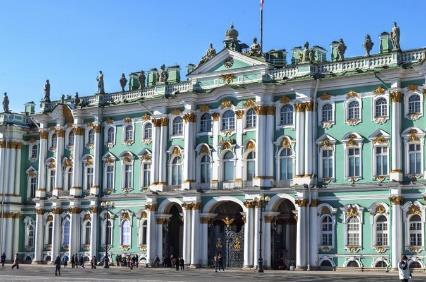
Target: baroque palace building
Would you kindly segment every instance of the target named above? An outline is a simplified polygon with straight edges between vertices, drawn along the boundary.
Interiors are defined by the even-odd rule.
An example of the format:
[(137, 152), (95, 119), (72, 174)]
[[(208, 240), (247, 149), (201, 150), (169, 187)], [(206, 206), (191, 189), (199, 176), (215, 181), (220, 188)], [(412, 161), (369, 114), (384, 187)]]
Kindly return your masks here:
[(106, 245), (113, 262), (116, 254), (138, 254), (141, 260), (151, 265), (156, 257), (182, 256), (188, 265), (203, 267), (210, 265), (215, 254), (222, 253), (227, 267), (257, 267), (261, 256), (266, 268), (287, 269), (292, 265), (299, 269), (330, 268), (395, 268), (402, 254), (408, 255), (412, 268), (426, 268), (425, 234), (426, 194), (425, 139), (426, 49), (401, 50), (399, 46), (399, 29), (395, 24), (391, 33), (383, 32), (379, 38), (380, 53), (370, 55), (372, 44), (370, 36), (365, 41), (366, 56), (344, 58), (346, 47), (343, 40), (331, 42), (331, 58), (327, 58), (325, 49), (307, 44), (291, 49), (291, 62), (286, 62), (286, 50), (263, 52), (256, 39), (250, 47), (238, 41), (238, 32), (232, 25), (226, 32), (223, 49), (217, 53), (211, 44), (198, 65), (189, 65), (185, 81), (180, 81), (180, 68), (176, 66), (131, 73), (120, 80), (123, 91), (105, 94), (102, 73), (98, 76), (98, 93), (91, 96), (62, 97), (59, 101), (50, 101), (50, 86), (47, 81), (40, 111), (36, 112), (34, 102), (26, 103), (24, 113), (13, 113), (8, 110), (8, 101), (4, 102), (5, 112), (0, 114), (0, 185), (1, 197), (0, 252), (5, 252), (8, 260), (17, 252), (28, 262), (39, 263), (53, 261), (57, 255), (79, 254), (104, 258)]

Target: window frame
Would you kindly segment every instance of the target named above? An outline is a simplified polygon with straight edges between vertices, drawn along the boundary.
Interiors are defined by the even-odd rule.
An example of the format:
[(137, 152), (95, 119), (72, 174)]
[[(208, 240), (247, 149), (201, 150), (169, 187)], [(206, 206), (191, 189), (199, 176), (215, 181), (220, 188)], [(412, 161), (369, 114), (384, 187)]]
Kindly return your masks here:
[[(227, 109), (221, 114), (220, 119), (220, 127), (222, 132), (231, 131), (231, 132), (236, 130), (236, 116), (235, 111), (231, 109)], [(224, 116), (229, 113), (229, 116)], [(232, 112), (232, 117), (231, 115)]]
[[(362, 122), (362, 114), (363, 106), (362, 99), (358, 97), (353, 97), (349, 99), (348, 99), (344, 102), (345, 110), (345, 123), (349, 125), (356, 125)], [(351, 112), (350, 106), (353, 102), (357, 102), (358, 104), (358, 117), (355, 116), (353, 117), (350, 116), (350, 110)]]
[[(295, 152), (292, 146), (288, 147), (280, 147), (277, 153), (277, 162), (278, 160), (277, 169), (277, 176), (279, 183), (286, 183), (291, 184), (293, 181), (295, 177), (295, 161), (296, 159)], [(284, 179), (280, 176), (282, 176), (281, 170), (282, 172), (282, 165), (281, 161), (285, 158), (289, 159), (288, 160), (287, 162), (291, 162), (292, 174), (292, 178), (288, 178)], [(289, 150), (291, 154), (286, 156), (281, 156), (281, 155), (284, 150)], [(288, 174), (288, 171), (285, 173)]]
[[(199, 130), (197, 131), (201, 134), (208, 134), (212, 132), (212, 117), (210, 113), (208, 112), (203, 112), (205, 113), (201, 113), (199, 125)], [(204, 116), (208, 116), (210, 118), (203, 119)], [(204, 127), (209, 127), (209, 130), (205, 130), (207, 129)]]
[(172, 126), (171, 130), (172, 134), (170, 134), (174, 137), (183, 136), (184, 128), (183, 122), (183, 118), (180, 116), (174, 116), (172, 120)]
[[(253, 108), (249, 108), (245, 113), (245, 117), (244, 122), (245, 122), (244, 129), (247, 130), (251, 130), (256, 129), (257, 125), (257, 116), (256, 112)], [(250, 115), (248, 114), (251, 113)]]
[[(295, 111), (294, 106), (292, 103), (288, 103), (280, 106), (278, 113), (278, 122), (280, 127), (291, 127), (295, 125)], [(284, 123), (285, 119), (285, 118), (282, 117), (284, 116), (282, 115), (287, 114), (289, 119), (291, 119), (291, 122)], [(291, 109), (291, 112), (288, 112), (284, 113), (283, 111), (284, 107), (285, 109), (286, 107)]]

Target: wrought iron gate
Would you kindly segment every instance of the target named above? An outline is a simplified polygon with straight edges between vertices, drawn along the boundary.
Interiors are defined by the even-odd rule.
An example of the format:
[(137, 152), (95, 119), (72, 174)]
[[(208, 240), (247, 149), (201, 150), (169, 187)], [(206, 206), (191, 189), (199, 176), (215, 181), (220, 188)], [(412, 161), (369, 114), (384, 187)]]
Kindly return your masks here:
[(209, 249), (211, 259), (215, 254), (221, 254), (223, 258), (224, 266), (227, 267), (231, 267), (242, 268), (244, 260), (244, 228), (241, 228), (239, 232), (236, 232), (236, 226), (227, 225), (222, 233), (214, 230), (216, 228), (212, 228), (213, 234), (211, 234), (212, 237), (210, 241), (211, 243)]

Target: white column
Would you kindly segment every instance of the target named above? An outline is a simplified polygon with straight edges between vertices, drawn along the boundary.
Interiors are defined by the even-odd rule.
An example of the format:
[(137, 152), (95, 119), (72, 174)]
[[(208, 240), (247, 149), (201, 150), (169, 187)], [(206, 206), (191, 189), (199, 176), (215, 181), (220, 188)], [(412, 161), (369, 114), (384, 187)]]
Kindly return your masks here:
[(236, 159), (235, 180), (235, 186), (238, 187), (242, 187), (244, 166), (243, 157), (243, 136), (242, 138), (243, 131), (243, 116), (244, 112), (243, 110), (239, 110), (235, 112), (236, 114), (236, 150), (235, 148), (236, 154)]
[(38, 185), (36, 193), (36, 197), (39, 198), (44, 198), (46, 194), (46, 166), (45, 162), (47, 157), (47, 146), (48, 132), (46, 128), (47, 127), (47, 123), (41, 123), (40, 126), (40, 133), (39, 154), (38, 176)]
[(155, 258), (156, 250), (156, 230), (157, 226), (156, 225), (156, 221), (155, 217), (156, 211), (155, 203), (150, 203), (145, 205), (145, 207), (147, 215), (147, 249), (146, 260), (148, 265), (151, 266)]
[(220, 114), (218, 113), (212, 113), (213, 122), (212, 125), (212, 134), (213, 138), (212, 142), (213, 146), (212, 156), (213, 162), (212, 169), (211, 188), (213, 189), (217, 189), (218, 187), (219, 175), (220, 164), (219, 153), (220, 150), (218, 141), (219, 135), (220, 126), (219, 123)]
[(153, 125), (152, 132), (152, 150), (151, 171), (151, 178), (150, 176), (151, 181), (150, 185), (154, 185), (158, 184), (159, 180), (159, 176), (160, 150), (160, 145), (161, 123), (161, 119), (154, 119), (153, 117), (152, 121)]
[(72, 187), (70, 193), (71, 196), (82, 196), (82, 160), (84, 145), (83, 141), (85, 129), (80, 125), (81, 120), (79, 118), (75, 118), (74, 123), (74, 145), (72, 151), (73, 164), (72, 179)]
[(263, 186), (264, 178), (266, 174), (265, 159), (266, 161), (266, 126), (267, 128), (266, 121), (267, 117), (265, 114), (265, 106), (258, 106), (256, 113), (257, 124), (256, 129), (256, 149), (255, 172), (255, 178), (253, 182), (254, 186)]
[(253, 266), (256, 267), (258, 266), (259, 250), (259, 243), (260, 245), (259, 235), (260, 221), (260, 210), (259, 203), (257, 202), (254, 209), (254, 236), (253, 253), (254, 251), (253, 260)]
[(263, 244), (264, 254), (263, 253), (264, 264), (265, 268), (271, 268), (271, 222), (272, 218), (268, 217), (265, 217), (264, 226), (263, 240)]
[(81, 225), (80, 214), (81, 210), (78, 203), (75, 203), (71, 202), (72, 206), (71, 208), (70, 206), (70, 215), (71, 213), (70, 222), (70, 246), (69, 248), (70, 254), (77, 254), (80, 252), (81, 246), (80, 234), (81, 230)]
[(10, 214), (11, 215), (5, 218), (6, 223), (5, 236), (4, 240), (5, 242), (5, 247), (4, 251), (6, 254), (6, 260), (13, 260), (13, 256), (14, 256), (12, 248), (13, 248), (13, 240), (14, 242), (13, 233), (13, 220), (11, 212)]
[(10, 145), (7, 150), (9, 153), (9, 159), (7, 165), (9, 168), (9, 170), (7, 170), (8, 175), (9, 173), (8, 180), (8, 193), (6, 194), (12, 195), (14, 194), (15, 180), (16, 157), (16, 147), (15, 142), (9, 142)]
[(166, 220), (162, 218), (157, 218), (157, 231), (156, 235), (157, 245), (157, 255), (160, 260), (162, 260), (163, 256), (163, 224), (167, 224), (167, 220)]
[[(265, 136), (266, 140), (265, 145), (266, 148), (265, 153), (266, 157), (265, 162), (265, 167), (266, 171), (265, 175), (269, 178), (266, 184), (265, 182), (263, 186), (272, 186), (273, 181), (274, 177), (274, 150), (275, 118), (275, 106), (268, 106), (266, 113), (267, 113), (266, 118), (267, 118), (266, 123), (266, 132)], [(256, 156), (257, 158), (257, 153)]]
[(200, 247), (200, 222), (199, 211), (201, 204), (199, 203), (195, 203), (192, 209), (192, 215), (191, 236), (191, 266), (195, 267), (199, 267), (201, 266), (200, 259), (202, 250)]
[(184, 222), (183, 229), (183, 256), (185, 263), (186, 264), (190, 264), (191, 255), (191, 204), (184, 203), (183, 206), (183, 218)]
[(250, 209), (251, 211), (251, 205), (247, 203), (248, 204), (245, 204), (247, 209), (245, 217), (244, 230), (244, 260), (243, 267), (245, 268), (249, 268), (253, 265), (252, 264), (250, 260), (250, 220), (251, 214)]
[(63, 171), (62, 160), (64, 152), (64, 140), (65, 132), (63, 127), (59, 125), (58, 124), (56, 131), (57, 137), (57, 141), (55, 155), (56, 162), (55, 171), (55, 187), (53, 187), (53, 193), (51, 193), (55, 196), (59, 196), (60, 195), (60, 191), (62, 191), (63, 185), (63, 176), (64, 172)]
[(44, 236), (44, 225), (43, 218), (44, 210), (42, 206), (40, 206), (36, 208), (36, 223), (35, 234), (35, 238), (34, 242), (35, 242), (34, 254), (34, 258), (33, 263), (41, 263), (43, 258), (42, 259)]
[(90, 253), (91, 257), (96, 256), (97, 258), (98, 250), (97, 248), (98, 244), (98, 236), (97, 236), (99, 231), (98, 228), (98, 211), (96, 206), (93, 206), (90, 208), (91, 212), (91, 225), (90, 244)]
[[(295, 105), (296, 113), (296, 157), (295, 178), (300, 178), (304, 176), (304, 155), (305, 151), (304, 146), (304, 112), (305, 104), (301, 103)], [(298, 181), (295, 179), (296, 183)]]
[(15, 254), (19, 252), (19, 240), (14, 239), (14, 238), (18, 238), (20, 234), (20, 227), (19, 214), (16, 214), (19, 216), (17, 216), (13, 219), (14, 233), (12, 241), (13, 243), (13, 254)]
[(53, 215), (53, 229), (52, 236), (53, 234), (52, 245), (52, 251), (51, 262), (54, 262), (56, 258), (60, 253), (61, 241), (61, 217), (60, 215), (62, 211), (60, 207), (56, 207), (52, 209)]
[(392, 109), (391, 107), (392, 112), (391, 117), (392, 117), (391, 140), (392, 164), (391, 162), (392, 167), (391, 168), (390, 179), (396, 181), (402, 181), (403, 176), (402, 169), (402, 159), (401, 155), (402, 151), (401, 146), (401, 105), (402, 95), (401, 91), (397, 89), (390, 94)]
[(402, 201), (402, 197), (398, 195), (393, 195), (390, 199), (392, 203), (392, 235), (391, 233), (392, 241), (391, 245), (392, 251), (392, 255), (391, 259), (392, 267), (395, 271), (398, 267), (398, 263), (401, 257), (403, 237), (402, 234), (402, 213), (400, 205)]
[(17, 195), (21, 195), (20, 178), (21, 180), (21, 152), (22, 144), (18, 142), (17, 144), (16, 142), (16, 158), (15, 167), (16, 165), (15, 172), (15, 181), (14, 194)]
[[(0, 195), (3, 196), (2, 194), (5, 194), (6, 192), (5, 190), (7, 186), (3, 182), (5, 178), (6, 168), (5, 170), (6, 165), (5, 160), (6, 142), (4, 141), (0, 141)], [(0, 251), (2, 251), (1, 249)]]
[(183, 169), (183, 178), (182, 189), (190, 189), (195, 182), (195, 147), (196, 131), (195, 133), (196, 128), (195, 124), (196, 120), (196, 115), (192, 112), (188, 112), (183, 115), (184, 123), (183, 132), (184, 130), (184, 146)]
[(159, 188), (161, 192), (164, 188), (164, 186), (167, 186), (167, 153), (167, 146), (168, 136), (167, 132), (169, 121), (167, 117), (163, 117), (162, 119), (161, 117), (161, 129), (160, 138), (159, 159)]
[(319, 200), (315, 198), (311, 200), (311, 205), (309, 209), (310, 215), (309, 229), (310, 235), (309, 242), (310, 252), (309, 250), (310, 256), (310, 265), (311, 269), (315, 269), (319, 266), (318, 255), (319, 241), (318, 243), (319, 237), (318, 218), (317, 214), (318, 214), (317, 208)]
[(315, 125), (313, 123), (313, 102), (308, 102), (306, 103), (305, 104), (305, 142), (304, 147), (305, 145), (304, 152), (305, 150), (304, 161), (304, 176), (311, 178), (311, 177), (313, 173), (312, 169), (313, 167), (313, 162), (312, 164), (313, 158), (312, 156), (313, 152), (313, 129)]
[(208, 256), (208, 226), (209, 218), (204, 217), (202, 218), (201, 219), (201, 234), (200, 238), (201, 258), (201, 265), (206, 267), (209, 265)]
[(307, 260), (306, 255), (306, 208), (307, 200), (303, 199), (304, 200), (297, 200), (297, 227), (296, 250), (296, 269), (305, 269)]
[(99, 123), (94, 126), (94, 160), (93, 164), (94, 172), (93, 185), (90, 189), (90, 194), (93, 195), (99, 195), (100, 189), (100, 176), (102, 169), (103, 166), (101, 160), (101, 136), (102, 127)]

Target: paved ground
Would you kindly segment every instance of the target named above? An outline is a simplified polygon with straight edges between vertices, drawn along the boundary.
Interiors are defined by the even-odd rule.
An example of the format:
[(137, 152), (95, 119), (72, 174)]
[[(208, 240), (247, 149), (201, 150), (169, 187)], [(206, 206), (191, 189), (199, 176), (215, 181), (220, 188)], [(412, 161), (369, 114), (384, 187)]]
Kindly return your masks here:
[[(4, 269), (0, 269), (0, 281), (46, 281), (50, 280), (65, 281), (147, 281), (151, 282), (162, 281), (218, 281), (223, 282), (234, 281), (293, 281), (343, 281), (347, 282), (368, 281), (398, 281), (396, 273), (360, 272), (300, 272), (278, 271), (267, 271), (262, 274), (249, 270), (228, 270), (224, 272), (217, 273), (207, 269), (190, 269), (182, 272), (178, 272), (173, 269), (150, 269), (142, 268), (131, 270), (124, 268), (119, 268), (113, 267), (109, 269), (99, 268), (95, 270), (85, 269), (62, 269), (62, 277), (54, 277), (54, 266), (44, 266), (22, 265), (19, 270), (12, 270), (8, 264)], [(414, 281), (426, 281), (426, 273), (416, 273)]]

